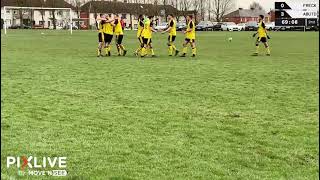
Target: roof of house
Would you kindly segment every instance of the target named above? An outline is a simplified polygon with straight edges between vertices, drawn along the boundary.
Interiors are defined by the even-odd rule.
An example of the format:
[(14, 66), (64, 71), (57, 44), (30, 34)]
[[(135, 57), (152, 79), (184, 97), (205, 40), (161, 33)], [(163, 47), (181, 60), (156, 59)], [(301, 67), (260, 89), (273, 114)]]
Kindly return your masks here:
[(1, 0), (1, 7), (6, 6), (10, 6), (27, 7), (38, 7), (55, 8), (75, 8), (70, 4), (68, 3), (63, 0), (26, 0)]
[(160, 15), (162, 10), (165, 10), (166, 14), (176, 14), (174, 15), (180, 14), (178, 10), (172, 6), (170, 5), (165, 5), (167, 6), (161, 5), (146, 4), (132, 3), (115, 2), (105, 1), (95, 1), (91, 2), (87, 2), (81, 7), (81, 11), (101, 13), (128, 13), (135, 14), (156, 15)]
[(264, 10), (256, 9), (239, 9), (237, 10), (232, 12), (224, 16), (225, 17), (257, 17), (262, 14), (263, 15), (268, 15)]

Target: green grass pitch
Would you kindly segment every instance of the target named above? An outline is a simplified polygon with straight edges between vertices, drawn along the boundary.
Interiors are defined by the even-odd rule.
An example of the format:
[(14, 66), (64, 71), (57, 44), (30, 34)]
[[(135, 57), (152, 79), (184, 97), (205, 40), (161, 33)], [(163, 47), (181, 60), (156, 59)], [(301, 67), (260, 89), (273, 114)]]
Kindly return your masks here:
[[(197, 42), (198, 56), (194, 58), (167, 57), (166, 35), (155, 34), (153, 39), (155, 52), (158, 57), (141, 59), (132, 55), (138, 45), (135, 32), (126, 32), (124, 42), (128, 51), (128, 57), (116, 57), (116, 47), (113, 45), (113, 57), (96, 58), (97, 35), (96, 31), (75, 31), (72, 36), (66, 31), (45, 31), (43, 35), (40, 30), (9, 30), (6, 36), (1, 31), (1, 176), (5, 179), (17, 177), (17, 168), (6, 168), (6, 156), (67, 156), (68, 178), (73, 179), (306, 179), (318, 179), (318, 158), (319, 72), (319, 32), (270, 32), (271, 57), (265, 56), (263, 52), (257, 57), (250, 56), (255, 50), (252, 32), (197, 32)], [(183, 35), (179, 32), (176, 42), (177, 48), (182, 49)], [(227, 42), (229, 37), (233, 38), (233, 42)]]

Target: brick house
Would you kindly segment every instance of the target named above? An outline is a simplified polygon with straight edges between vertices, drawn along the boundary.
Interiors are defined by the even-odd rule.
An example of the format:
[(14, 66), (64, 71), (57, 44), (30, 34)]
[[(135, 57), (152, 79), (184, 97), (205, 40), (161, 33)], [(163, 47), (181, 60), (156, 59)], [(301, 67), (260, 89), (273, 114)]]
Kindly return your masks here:
[(245, 23), (251, 21), (258, 21), (258, 18), (261, 14), (265, 16), (265, 22), (270, 22), (270, 17), (264, 10), (250, 9), (245, 9), (239, 8), (239, 9), (232, 12), (228, 14), (223, 17), (223, 21), (228, 22), (235, 22), (236, 24), (241, 23)]

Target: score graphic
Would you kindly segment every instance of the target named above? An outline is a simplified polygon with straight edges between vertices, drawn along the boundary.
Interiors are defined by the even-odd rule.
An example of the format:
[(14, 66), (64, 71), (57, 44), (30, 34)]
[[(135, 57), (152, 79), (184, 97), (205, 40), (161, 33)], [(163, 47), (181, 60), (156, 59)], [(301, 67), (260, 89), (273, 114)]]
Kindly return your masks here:
[(312, 22), (319, 17), (319, 4), (318, 0), (298, 0), (300, 1), (280, 2), (275, 2), (275, 25), (278, 26), (306, 26), (306, 19), (307, 21), (308, 22)]

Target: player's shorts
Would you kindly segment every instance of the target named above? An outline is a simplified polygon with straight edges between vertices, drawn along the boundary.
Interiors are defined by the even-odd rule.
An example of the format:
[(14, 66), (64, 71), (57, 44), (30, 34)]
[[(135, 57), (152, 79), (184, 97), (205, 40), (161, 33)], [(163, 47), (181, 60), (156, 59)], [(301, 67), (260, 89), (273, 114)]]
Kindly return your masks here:
[(147, 45), (149, 45), (151, 42), (152, 44), (152, 42), (151, 38), (143, 38), (143, 43)]
[(195, 39), (184, 38), (186, 39), (185, 40), (188, 44), (190, 42), (194, 43), (195, 41)]
[(103, 42), (104, 40), (104, 36), (102, 32), (99, 32), (98, 35), (98, 42)]
[(122, 42), (124, 35), (116, 35), (116, 38), (117, 44), (122, 44)]
[(267, 42), (267, 38), (265, 37), (258, 37), (257, 40), (257, 42), (263, 42), (263, 43)]
[(170, 42), (174, 42), (176, 38), (176, 36), (170, 35), (168, 37), (168, 41)]
[(104, 33), (104, 42), (107, 43), (111, 43), (112, 41), (113, 35)]

